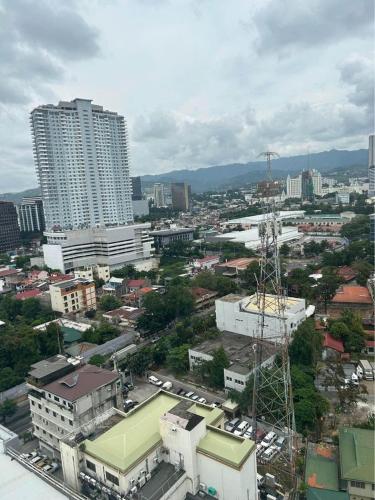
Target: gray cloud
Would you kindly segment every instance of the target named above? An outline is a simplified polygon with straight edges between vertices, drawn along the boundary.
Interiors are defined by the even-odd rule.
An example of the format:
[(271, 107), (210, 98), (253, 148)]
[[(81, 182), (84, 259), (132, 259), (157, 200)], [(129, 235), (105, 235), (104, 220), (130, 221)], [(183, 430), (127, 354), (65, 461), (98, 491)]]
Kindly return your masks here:
[(342, 82), (353, 87), (353, 92), (349, 93), (348, 97), (349, 101), (358, 106), (365, 106), (372, 110), (374, 107), (374, 71), (375, 67), (374, 62), (362, 57), (354, 57), (342, 63), (339, 67)]
[(363, 36), (363, 29), (367, 26), (372, 26), (374, 5), (372, 0), (345, 1), (341, 0), (271, 0), (264, 3), (256, 13), (253, 19), (253, 25), (258, 33), (258, 48), (262, 51), (274, 51), (279, 54), (288, 51), (293, 47), (303, 46), (307, 47), (321, 45), (333, 41), (337, 43), (344, 38)]

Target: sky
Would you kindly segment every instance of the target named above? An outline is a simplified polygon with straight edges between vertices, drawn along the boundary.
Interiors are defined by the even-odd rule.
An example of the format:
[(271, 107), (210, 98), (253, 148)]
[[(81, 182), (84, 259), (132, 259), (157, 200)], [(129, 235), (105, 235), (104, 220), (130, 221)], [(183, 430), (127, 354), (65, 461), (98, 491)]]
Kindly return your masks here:
[(0, 0), (0, 192), (19, 191), (37, 186), (28, 115), (34, 106), (82, 97), (124, 116), (128, 123), (131, 175), (137, 175), (255, 160), (259, 153), (269, 148), (283, 156), (328, 150), (367, 148), (369, 134), (374, 130), (374, 25), (373, 0), (94, 0)]

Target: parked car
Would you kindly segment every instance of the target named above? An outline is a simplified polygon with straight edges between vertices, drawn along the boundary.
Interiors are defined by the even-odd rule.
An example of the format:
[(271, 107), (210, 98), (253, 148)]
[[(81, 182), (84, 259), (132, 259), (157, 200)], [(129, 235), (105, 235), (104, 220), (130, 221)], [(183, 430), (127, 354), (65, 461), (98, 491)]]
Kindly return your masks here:
[(130, 399), (129, 399), (124, 402), (124, 411), (127, 412), (134, 408), (138, 403), (139, 405), (138, 401), (134, 401)]
[(44, 465), (42, 469), (45, 472), (50, 472), (52, 470), (52, 466), (48, 464), (46, 465)]
[(256, 447), (256, 456), (258, 457), (263, 453), (264, 449), (264, 447), (260, 444), (262, 443), (258, 443)]
[(248, 439), (252, 439), (253, 429), (251, 425), (245, 432), (242, 436)]
[(261, 443), (264, 448), (268, 448), (277, 438), (277, 436), (275, 432), (269, 432), (264, 438)]
[(198, 402), (202, 404), (206, 404), (207, 402), (207, 400), (203, 397), (202, 397), (198, 399)]
[(52, 462), (51, 465), (52, 469), (49, 472), (53, 473), (54, 472), (60, 468), (58, 467), (60, 467), (58, 463), (54, 462)]
[(275, 446), (270, 446), (262, 453), (261, 458), (264, 462), (270, 462), (275, 456), (278, 452), (278, 451)]
[(198, 401), (199, 397), (199, 395), (195, 394), (192, 396), (191, 395), (191, 399), (194, 401)]
[(240, 421), (240, 419), (239, 418), (235, 418), (230, 421), (226, 422), (225, 427), (224, 425), (225, 430), (229, 432), (233, 432), (238, 425), (239, 425)]
[(152, 384), (160, 387), (161, 385), (162, 387), (163, 382), (156, 378), (155, 376), (151, 375), (150, 377), (149, 375), (148, 381)]
[(167, 390), (171, 390), (173, 386), (172, 382), (168, 381), (167, 381), (163, 383), (162, 388), (162, 389)]
[(286, 439), (285, 437), (281, 436), (277, 438), (274, 445), (278, 451), (282, 451), (281, 450), (284, 446)]
[(250, 425), (247, 421), (243, 420), (236, 428), (234, 431), (234, 434), (238, 436), (242, 436), (247, 430), (250, 426)]
[(186, 393), (185, 396), (187, 398), (191, 398), (194, 394), (194, 392), (192, 391), (190, 391)]
[(184, 389), (180, 388), (179, 390), (178, 388), (177, 395), (184, 396), (186, 395), (186, 393)]

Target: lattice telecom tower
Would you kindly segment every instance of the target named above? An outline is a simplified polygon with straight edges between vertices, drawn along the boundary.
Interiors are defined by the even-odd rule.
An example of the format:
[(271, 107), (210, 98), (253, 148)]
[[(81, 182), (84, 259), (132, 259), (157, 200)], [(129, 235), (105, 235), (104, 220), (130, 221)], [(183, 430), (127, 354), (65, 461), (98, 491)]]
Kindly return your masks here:
[[(260, 313), (258, 323), (257, 335), (254, 347), (256, 352), (255, 359), (256, 370), (254, 376), (252, 412), (253, 416), (253, 431), (256, 436), (258, 421), (263, 422), (286, 437), (286, 443), (277, 461), (290, 475), (291, 484), (294, 484), (295, 473), (293, 451), (293, 440), (295, 432), (295, 425), (288, 348), (289, 342), (285, 312), (288, 299), (281, 283), (281, 278), (278, 242), (278, 237), (281, 233), (281, 221), (276, 210), (275, 203), (268, 198), (264, 207), (264, 221), (258, 226), (261, 243), (260, 275), (257, 287), (257, 302)], [(264, 334), (265, 328), (269, 328), (268, 322), (270, 317), (276, 317), (274, 333), (272, 339), (280, 348), (279, 353), (273, 366), (263, 366), (264, 361), (263, 348), (266, 338)], [(267, 179), (272, 182), (271, 158), (279, 155), (273, 152), (267, 152), (260, 154), (267, 159)], [(267, 341), (271, 340), (268, 335)]]

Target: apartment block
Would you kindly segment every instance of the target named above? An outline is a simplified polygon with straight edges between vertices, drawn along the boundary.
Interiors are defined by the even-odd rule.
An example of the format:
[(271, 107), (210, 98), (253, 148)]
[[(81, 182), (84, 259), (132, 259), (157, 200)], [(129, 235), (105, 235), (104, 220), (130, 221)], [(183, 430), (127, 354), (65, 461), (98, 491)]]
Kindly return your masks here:
[(108, 225), (127, 224), (133, 222), (132, 201), (132, 188), (129, 173), (127, 129), (124, 117), (93, 104), (91, 99), (76, 99), (70, 102), (60, 101), (57, 106), (51, 104), (39, 106), (31, 112), (31, 125), (33, 140), (34, 157), (43, 200), (47, 230), (57, 227), (61, 229), (78, 229)]
[(110, 278), (110, 271), (108, 265), (97, 265), (95, 266), (88, 266), (80, 268), (74, 270), (74, 276), (77, 278), (81, 278), (93, 281), (95, 279), (102, 280), (107, 283)]
[(191, 211), (191, 187), (189, 184), (182, 182), (184, 183), (172, 183), (171, 186), (172, 205), (173, 209), (184, 211)]
[(29, 197), (27, 198), (23, 198), (22, 203), (16, 206), (20, 231), (23, 232), (43, 232), (45, 229), (45, 220), (44, 215), (42, 197)]
[(20, 235), (20, 231), (18, 223), (17, 212), (14, 204), (10, 202), (0, 201), (0, 252), (5, 252), (14, 250), (21, 245)]
[(90, 280), (82, 278), (75, 278), (50, 285), (49, 288), (50, 293), (52, 310), (67, 314), (96, 309), (96, 302), (95, 283)]
[(87, 423), (114, 407), (122, 407), (122, 395), (120, 381), (117, 373), (91, 365), (77, 366), (77, 361), (67, 360), (64, 356), (58, 355), (57, 356), (32, 364), (27, 381), (29, 391), (28, 395), (33, 427), (33, 433), (39, 440), (40, 446), (58, 456), (60, 448), (60, 441), (72, 432), (79, 433)]

